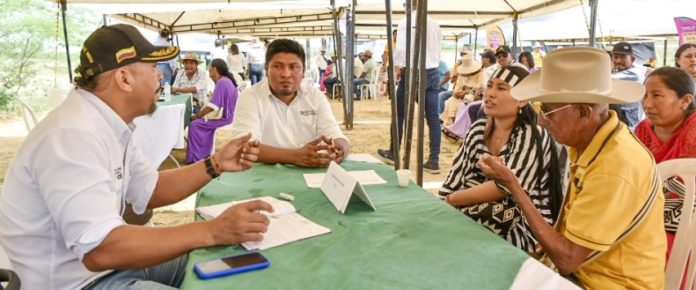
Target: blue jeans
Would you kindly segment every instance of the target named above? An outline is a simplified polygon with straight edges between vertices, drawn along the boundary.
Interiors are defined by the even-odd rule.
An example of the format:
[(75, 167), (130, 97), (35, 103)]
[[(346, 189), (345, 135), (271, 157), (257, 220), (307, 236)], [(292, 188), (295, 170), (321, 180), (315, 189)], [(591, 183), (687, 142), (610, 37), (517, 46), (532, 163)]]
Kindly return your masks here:
[(130, 270), (117, 270), (92, 282), (82, 289), (87, 290), (101, 290), (116, 289), (139, 290), (164, 290), (179, 289), (183, 281), (186, 272), (187, 254), (161, 264), (146, 269)]
[(444, 92), (440, 92), (438, 96), (439, 100), (438, 107), (438, 113), (441, 114), (443, 113), (444, 109), (444, 105), (446, 101), (447, 100), (453, 95), (453, 91), (442, 91)]
[(361, 95), (360, 86), (364, 84), (369, 84), (369, 80), (368, 80), (364, 78), (359, 78), (354, 80), (354, 90), (356, 94), (356, 98), (360, 98)]
[(159, 69), (163, 76), (160, 82), (161, 87), (164, 87), (165, 83), (168, 82), (172, 85), (171, 81), (172, 75), (172, 70), (170, 65), (166, 62), (161, 62), (157, 63), (157, 65), (158, 70)]
[[(428, 161), (439, 162), (440, 144), (441, 138), (440, 123), (438, 111), (439, 103), (438, 92), (439, 88), (439, 74), (437, 68), (426, 70), (425, 112), (426, 121), (429, 129), (430, 153)], [(399, 131), (397, 142), (401, 143), (404, 129), (404, 105), (406, 100), (405, 95), (405, 80), (403, 77), (399, 82), (396, 94), (397, 114), (397, 120)]]
[(319, 74), (317, 82), (319, 83), (321, 82), (321, 78), (324, 76), (325, 70), (319, 69), (318, 68)]
[(248, 74), (252, 85), (255, 84), (263, 79), (264, 69), (262, 64), (250, 64)]
[(325, 79), (324, 83), (325, 85), (326, 93), (331, 94), (332, 94), (334, 85), (338, 82), (338, 79), (334, 77), (335, 78), (329, 78)]

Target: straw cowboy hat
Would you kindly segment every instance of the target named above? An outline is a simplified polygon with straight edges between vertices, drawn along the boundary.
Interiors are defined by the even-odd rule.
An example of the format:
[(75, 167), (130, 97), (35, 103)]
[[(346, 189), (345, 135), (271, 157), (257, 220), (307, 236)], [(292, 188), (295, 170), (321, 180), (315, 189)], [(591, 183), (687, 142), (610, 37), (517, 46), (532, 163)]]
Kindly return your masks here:
[(462, 58), (460, 63), (457, 68), (457, 73), (460, 74), (469, 74), (477, 71), (481, 69), (482, 67), (481, 63), (477, 61), (474, 60), (473, 55), (469, 54), (465, 54)]
[(611, 79), (611, 62), (608, 54), (600, 49), (589, 47), (571, 47), (555, 50), (548, 54), (543, 60), (543, 69), (534, 73), (525, 79), (512, 89), (511, 94), (517, 99), (523, 101), (535, 101), (553, 103), (606, 103), (611, 104), (636, 102), (642, 99), (646, 89), (640, 84), (635, 82)]
[(186, 60), (190, 60), (194, 61), (198, 64), (200, 64), (204, 61), (199, 60), (196, 54), (192, 52), (188, 52), (178, 61), (181, 63), (182, 63)]
[(468, 46), (464, 45), (459, 49), (459, 51), (460, 53), (465, 54), (472, 54), (472, 53)]

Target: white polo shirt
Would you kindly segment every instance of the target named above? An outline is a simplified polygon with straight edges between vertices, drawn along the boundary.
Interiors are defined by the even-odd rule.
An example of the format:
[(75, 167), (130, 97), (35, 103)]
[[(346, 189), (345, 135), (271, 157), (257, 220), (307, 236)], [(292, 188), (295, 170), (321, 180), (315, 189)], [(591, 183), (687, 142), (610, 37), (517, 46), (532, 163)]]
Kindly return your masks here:
[(132, 203), (135, 211), (140, 214), (145, 210), (157, 181), (158, 173), (131, 140), (133, 125), (128, 125), (107, 105), (91, 93), (79, 89), (71, 91), (67, 99), (32, 130), (22, 145), (7, 172), (0, 197), (0, 240), (11, 262), (12, 268), (19, 274), (24, 289), (73, 289), (78, 288), (108, 272), (97, 273), (88, 271), (81, 261), (85, 255), (101, 243), (114, 228), (126, 224), (121, 217), (126, 201)]
[(272, 94), (266, 77), (262, 81), (242, 92), (237, 102), (232, 125), (232, 134), (234, 139), (251, 131), (253, 139), (260, 140), (262, 144), (285, 149), (297, 149), (322, 135), (332, 138), (339, 138), (348, 139), (341, 131), (331, 110), (330, 105), (321, 91), (310, 84), (302, 84), (297, 95), (288, 106)]

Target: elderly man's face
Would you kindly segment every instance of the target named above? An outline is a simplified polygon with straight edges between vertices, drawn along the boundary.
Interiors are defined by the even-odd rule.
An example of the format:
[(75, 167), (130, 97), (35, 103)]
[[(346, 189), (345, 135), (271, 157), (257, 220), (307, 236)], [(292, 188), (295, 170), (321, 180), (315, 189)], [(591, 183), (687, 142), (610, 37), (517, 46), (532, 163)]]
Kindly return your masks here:
[(537, 115), (538, 124), (547, 129), (557, 142), (562, 144), (571, 146), (575, 144), (576, 130), (576, 126), (571, 124), (577, 124), (579, 113), (574, 106), (576, 105), (561, 103), (541, 103), (541, 111)]
[(269, 84), (275, 95), (280, 98), (294, 95), (299, 90), (300, 84), (304, 76), (304, 66), (301, 59), (296, 54), (288, 53), (276, 53), (266, 65), (267, 76)]
[(196, 61), (190, 60), (184, 60), (183, 62), (184, 66), (184, 70), (185, 70), (187, 74), (194, 74), (197, 70), (198, 63)]
[(614, 68), (615, 71), (622, 71), (627, 69), (631, 67), (632, 64), (634, 59), (632, 55), (626, 55), (615, 53), (611, 55), (612, 61)]

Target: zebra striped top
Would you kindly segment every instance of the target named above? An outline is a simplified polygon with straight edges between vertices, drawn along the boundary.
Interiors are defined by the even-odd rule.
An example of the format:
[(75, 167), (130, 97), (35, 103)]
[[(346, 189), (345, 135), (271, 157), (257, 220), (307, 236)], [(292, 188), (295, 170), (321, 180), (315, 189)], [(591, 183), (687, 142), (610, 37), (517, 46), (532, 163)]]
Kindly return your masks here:
[[(504, 157), (505, 163), (517, 177), (522, 187), (529, 195), (532, 202), (549, 224), (554, 222), (549, 204), (549, 178), (548, 169), (552, 154), (551, 146), (555, 146), (553, 140), (545, 129), (538, 127), (542, 148), (544, 164), (539, 164), (537, 144), (534, 140), (532, 132), (533, 128), (529, 125), (523, 125), (514, 127), (509, 139), (500, 152), (500, 156)], [(459, 190), (471, 188), (489, 181), (476, 164), (483, 154), (490, 152), (484, 141), (484, 131), (486, 124), (486, 119), (480, 119), (472, 124), (464, 142), (459, 148), (450, 171), (438, 194), (445, 196)], [(496, 183), (497, 187), (507, 195), (500, 202), (506, 206), (511, 205), (515, 210), (515, 214), (518, 220), (507, 232), (502, 232), (494, 227), (498, 221), (494, 216), (489, 220), (483, 220), (479, 217), (475, 219), (514, 245), (528, 252), (533, 252), (537, 242), (533, 236), (527, 222), (519, 209), (512, 199), (509, 190), (500, 184)], [(479, 205), (472, 205), (459, 208), (462, 212), (467, 213), (470, 208), (479, 207)], [(544, 166), (540, 177), (538, 170), (539, 166)]]

